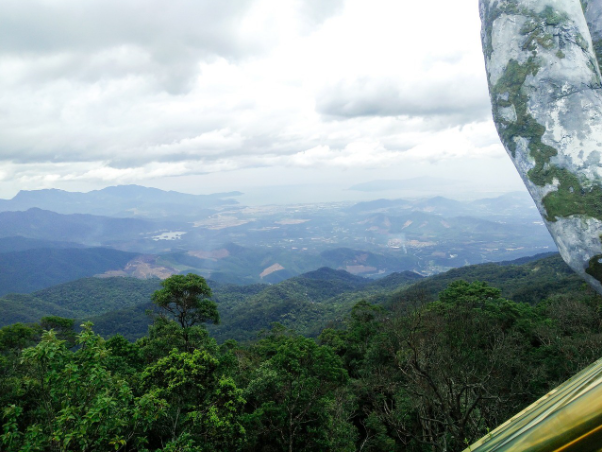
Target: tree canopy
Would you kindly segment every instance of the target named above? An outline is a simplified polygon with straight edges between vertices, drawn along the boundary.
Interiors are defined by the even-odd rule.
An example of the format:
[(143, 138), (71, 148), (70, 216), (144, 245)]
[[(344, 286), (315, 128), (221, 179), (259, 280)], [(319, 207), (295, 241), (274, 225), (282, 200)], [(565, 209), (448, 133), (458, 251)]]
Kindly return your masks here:
[(133, 343), (118, 335), (106, 340), (85, 323), (77, 333), (72, 320), (49, 316), (37, 324), (16, 324), (0, 328), (0, 449), (43, 451), (206, 451), (418, 451), (461, 450), (598, 358), (602, 345), (602, 298), (588, 291), (550, 297), (534, 306), (505, 299), (499, 290), (481, 282), (453, 281), (433, 302), (413, 301), (389, 309), (360, 300), (346, 318), (324, 330), (318, 339), (305, 337), (277, 323), (247, 345), (230, 340), (220, 345), (205, 328), (204, 321), (217, 321), (217, 306), (210, 300), (211, 290), (202, 278), (189, 275), (170, 278), (152, 299), (166, 308), (163, 316), (156, 317), (146, 336)]

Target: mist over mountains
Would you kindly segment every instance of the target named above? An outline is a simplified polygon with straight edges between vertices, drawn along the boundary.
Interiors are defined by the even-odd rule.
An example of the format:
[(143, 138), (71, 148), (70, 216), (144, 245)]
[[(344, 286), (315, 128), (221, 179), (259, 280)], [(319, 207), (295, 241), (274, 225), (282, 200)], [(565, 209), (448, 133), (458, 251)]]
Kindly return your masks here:
[[(197, 273), (213, 280), (231, 284), (275, 283), (323, 267), (343, 270), (362, 277), (379, 278), (395, 272), (409, 271), (429, 275), (465, 265), (513, 259), (557, 250), (527, 193), (515, 193), (472, 201), (458, 201), (439, 196), (425, 199), (380, 199), (367, 202), (245, 206), (232, 199), (238, 192), (208, 195), (192, 195), (137, 186), (117, 186), (86, 193), (68, 192), (57, 190), (22, 191), (11, 200), (0, 200), (0, 267), (15, 268), (6, 274), (22, 273), (22, 286), (7, 282), (2, 293), (40, 289), (43, 281), (48, 286), (83, 276), (164, 278), (175, 273)], [(86, 255), (92, 253), (91, 247), (101, 247), (128, 253), (128, 259), (104, 260), (102, 266), (84, 265)], [(41, 262), (53, 278), (40, 278), (38, 271)], [(73, 268), (82, 268), (75, 276)]]
[(232, 198), (242, 194), (238, 192), (234, 192), (204, 195), (194, 195), (134, 185), (110, 186), (100, 190), (96, 190), (85, 193), (64, 191), (59, 189), (23, 190), (10, 200), (0, 200), (0, 211), (23, 211), (32, 208), (38, 208), (63, 214), (89, 214), (113, 217), (172, 218), (185, 218), (206, 215), (209, 209), (224, 206), (237, 204), (238, 202)]

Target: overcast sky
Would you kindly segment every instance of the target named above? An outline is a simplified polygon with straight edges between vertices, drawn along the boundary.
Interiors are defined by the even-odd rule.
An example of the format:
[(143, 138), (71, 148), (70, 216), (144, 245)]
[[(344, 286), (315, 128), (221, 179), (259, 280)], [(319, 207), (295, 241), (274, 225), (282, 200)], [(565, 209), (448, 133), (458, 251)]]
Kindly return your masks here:
[(360, 182), (429, 176), (473, 182), (484, 190), (522, 190), (521, 182), (499, 142), (491, 117), (480, 39), (477, 0), (304, 0), (170, 0), (1, 0), (0, 9), (0, 197), (11, 197), (20, 189), (56, 188), (85, 191), (110, 185), (134, 183), (194, 193), (206, 193), (284, 185), (348, 187)]

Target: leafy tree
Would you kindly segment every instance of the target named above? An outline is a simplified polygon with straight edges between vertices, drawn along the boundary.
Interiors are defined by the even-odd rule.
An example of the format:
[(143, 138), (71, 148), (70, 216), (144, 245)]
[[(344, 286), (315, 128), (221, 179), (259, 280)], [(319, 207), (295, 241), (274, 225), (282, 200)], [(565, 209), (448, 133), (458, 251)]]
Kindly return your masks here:
[[(247, 418), (248, 433), (252, 438), (250, 448), (260, 450), (291, 451), (324, 451), (335, 447), (342, 450), (353, 448), (354, 430), (347, 420), (336, 419), (336, 391), (347, 383), (348, 377), (340, 359), (330, 347), (317, 345), (313, 340), (285, 333), (280, 329), (273, 332), (257, 344), (257, 351), (264, 359), (255, 371), (245, 393), (252, 411)], [(343, 443), (337, 435), (343, 434), (347, 441)]]
[(385, 311), (382, 307), (361, 300), (355, 304), (351, 311), (347, 322), (348, 328), (344, 330), (325, 329), (321, 334), (319, 338), (321, 343), (331, 346), (342, 357), (346, 367), (349, 371), (352, 377), (357, 377), (357, 373), (362, 367), (368, 349), (374, 336), (379, 333), (382, 327), (382, 322)]
[(139, 345), (130, 342), (121, 335), (115, 335), (106, 341), (105, 345), (110, 353), (106, 360), (107, 368), (115, 375), (129, 379), (133, 377), (144, 368), (144, 360)]
[(186, 349), (189, 350), (189, 331), (192, 326), (209, 321), (219, 324), (219, 315), (216, 303), (209, 299), (212, 295), (211, 290), (203, 277), (193, 274), (184, 275), (174, 275), (164, 280), (161, 284), (163, 288), (154, 292), (152, 296), (153, 303), (157, 305), (163, 314), (169, 316), (179, 323), (181, 327)]
[(18, 323), (0, 328), (0, 410), (12, 401), (11, 400), (17, 394), (20, 380), (21, 367), (19, 363), (20, 354), (23, 349), (33, 346), (39, 338), (40, 331), (39, 326)]
[(244, 438), (244, 430), (239, 421), (240, 412), (245, 401), (242, 397), (242, 392), (230, 377), (218, 375), (219, 361), (206, 350), (195, 349), (192, 353), (173, 351), (168, 355), (145, 369), (141, 377), (145, 388), (168, 402), (168, 407), (156, 423), (155, 427), (156, 443), (162, 447), (215, 451), (220, 450), (230, 451), (236, 448)]
[[(501, 298), (499, 290), (481, 282), (456, 281), (440, 293), (438, 301), (411, 315), (396, 320), (388, 330), (391, 339), (396, 342), (395, 361), (404, 378), (403, 392), (398, 392), (392, 405), (388, 407), (385, 414), (388, 421), (399, 433), (438, 450), (456, 450), (465, 448), (465, 439), (474, 441), (488, 428), (502, 423), (508, 412), (502, 408), (501, 403), (509, 407), (516, 407), (517, 401), (522, 399), (530, 377), (525, 371), (524, 355), (524, 334), (516, 330), (516, 320), (522, 316), (526, 319), (534, 313), (530, 308)], [(403, 415), (413, 413), (414, 420)]]
[(210, 350), (212, 354), (216, 353), (218, 348), (217, 343), (203, 326), (194, 326), (183, 329), (179, 324), (165, 317), (158, 317), (149, 327), (147, 336), (137, 340), (136, 344), (144, 361), (148, 364), (152, 363), (170, 354), (175, 349), (181, 352), (190, 352), (196, 349), (205, 349)]
[(44, 333), (42, 340), (38, 345), (23, 352), (23, 360), (26, 371), (20, 383), (19, 396), (13, 403), (4, 408), (3, 434), (0, 438), (2, 448), (10, 450), (50, 451), (87, 450), (99, 451), (118, 450), (124, 448), (139, 449), (145, 446), (145, 434), (154, 420), (163, 412), (164, 402), (151, 393), (136, 398), (126, 381), (115, 378), (106, 368), (105, 361), (109, 353), (102, 338), (93, 333), (90, 325), (84, 325), (84, 329), (77, 338), (79, 348), (74, 352), (67, 350), (64, 340), (59, 340), (52, 331)]
[(21, 323), (16, 323), (11, 325), (0, 328), (0, 352), (4, 354), (14, 353), (34, 344), (34, 340), (38, 337), (39, 338), (40, 329), (36, 326), (28, 325)]

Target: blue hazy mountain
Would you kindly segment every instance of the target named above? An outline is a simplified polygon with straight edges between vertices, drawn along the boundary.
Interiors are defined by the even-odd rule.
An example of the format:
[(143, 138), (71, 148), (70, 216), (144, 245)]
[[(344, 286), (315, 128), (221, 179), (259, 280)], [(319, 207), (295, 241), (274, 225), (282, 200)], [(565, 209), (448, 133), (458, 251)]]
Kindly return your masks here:
[(105, 248), (78, 248), (74, 249), (58, 248), (48, 248), (46, 249), (33, 249), (0, 253), (0, 295), (11, 293), (27, 293), (81, 278), (91, 276), (115, 269), (123, 268), (136, 254)]
[[(220, 281), (235, 283), (275, 283), (322, 266), (345, 270), (366, 277), (381, 277), (389, 273), (410, 270), (426, 275), (465, 265), (493, 261), (501, 261), (557, 250), (527, 193), (517, 193), (471, 202), (462, 202), (441, 197), (416, 200), (378, 200), (352, 205), (348, 203), (254, 207), (235, 205), (212, 209), (209, 215), (191, 218), (121, 218), (84, 214), (61, 214), (37, 208), (21, 211), (0, 212), (0, 238), (20, 236), (32, 240), (79, 243), (88, 246), (103, 246), (148, 255), (159, 255), (173, 269), (193, 271)], [(11, 249), (35, 248), (21, 244)]]
[(0, 211), (23, 211), (32, 208), (38, 208), (64, 214), (90, 214), (116, 217), (179, 218), (197, 217), (211, 212), (212, 208), (227, 205), (234, 205), (238, 202), (232, 198), (242, 194), (238, 192), (222, 193), (207, 195), (195, 195), (135, 185), (121, 185), (88, 192), (72, 192), (56, 189), (21, 191), (13, 198), (9, 200), (0, 200)]
[(91, 246), (103, 245), (108, 242), (123, 241), (127, 242), (145, 233), (150, 233), (160, 229), (160, 225), (154, 222), (145, 219), (115, 218), (84, 214), (71, 214), (67, 215), (36, 208), (31, 208), (26, 211), (18, 211), (0, 212), (0, 238), (17, 237), (46, 241), (73, 242)]

